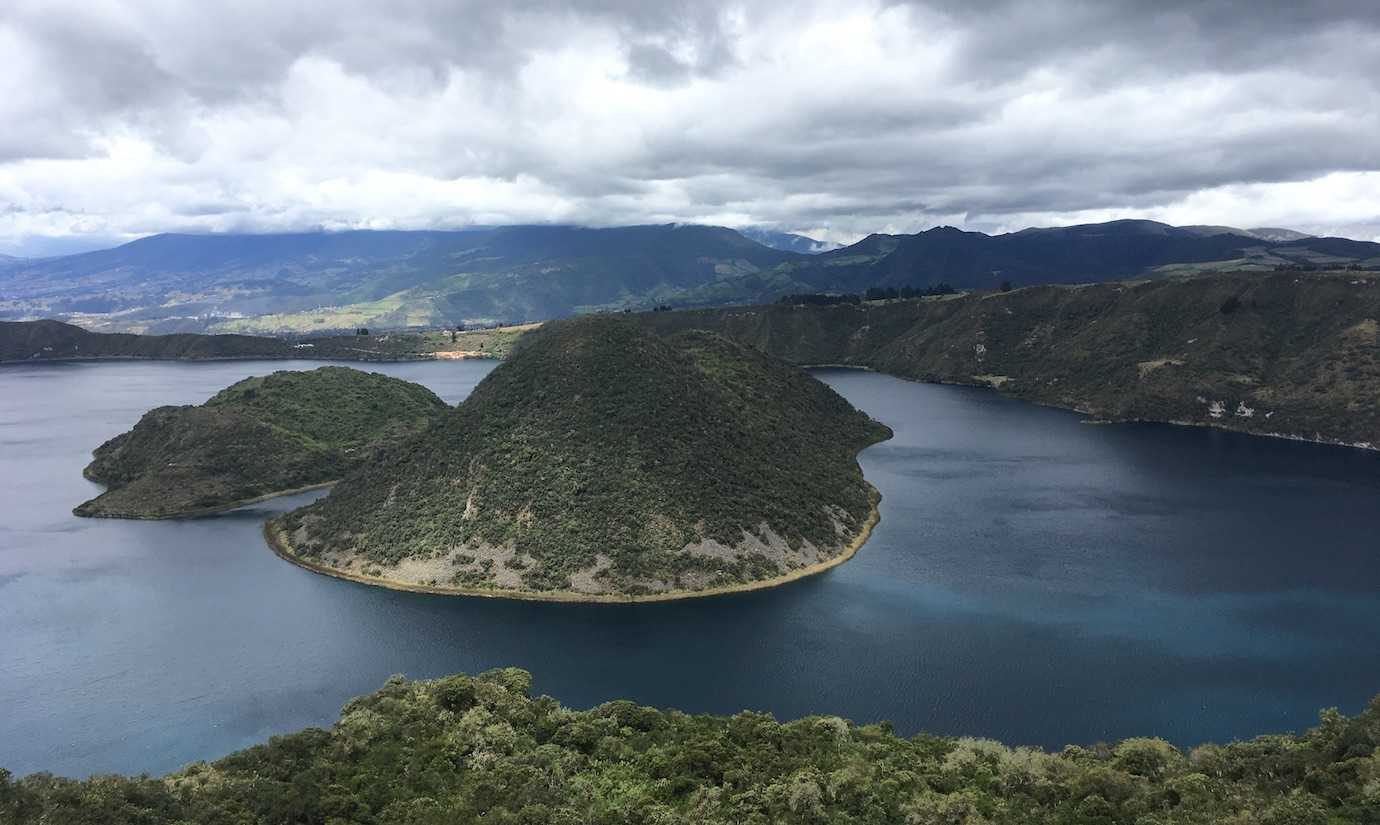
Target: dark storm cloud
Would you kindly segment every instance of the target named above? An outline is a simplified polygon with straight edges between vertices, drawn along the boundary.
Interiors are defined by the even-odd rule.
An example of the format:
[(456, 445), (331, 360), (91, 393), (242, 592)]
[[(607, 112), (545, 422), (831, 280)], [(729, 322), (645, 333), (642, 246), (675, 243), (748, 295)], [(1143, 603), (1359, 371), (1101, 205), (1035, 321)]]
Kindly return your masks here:
[(1085, 58), (1105, 50), (1109, 68), (1121, 69), (1088, 81), (1123, 79), (1129, 74), (1196, 71), (1206, 69), (1230, 73), (1302, 63), (1316, 65), (1362, 64), (1375, 57), (1373, 49), (1326, 49), (1336, 35), (1364, 48), (1357, 39), (1375, 31), (1380, 13), (1372, 0), (1160, 0), (995, 0), (983, 3), (958, 0), (931, 0), (906, 4), (950, 19), (965, 32), (965, 63), (971, 70), (993, 74), (1034, 69), (1052, 60)]
[(667, 220), (761, 223), (849, 238), (875, 230), (909, 231), (942, 221), (989, 229), (1127, 215), (1196, 222), (1293, 223), (1365, 234), (1380, 224), (1380, 4), (1358, 0), (1307, 3), (1084, 0), (757, 3), (519, 0), (515, 2), (273, 3), (18, 2), (0, 8), (0, 251), (31, 236), (183, 229), (426, 226), (548, 220), (602, 223)]

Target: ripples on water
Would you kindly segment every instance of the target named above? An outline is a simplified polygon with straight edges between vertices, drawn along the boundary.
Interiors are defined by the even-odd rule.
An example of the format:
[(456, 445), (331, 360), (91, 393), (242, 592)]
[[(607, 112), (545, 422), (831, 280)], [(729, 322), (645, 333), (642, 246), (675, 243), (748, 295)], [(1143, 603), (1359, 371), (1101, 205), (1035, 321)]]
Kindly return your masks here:
[[(908, 383), (875, 374), (828, 370), (817, 374), (897, 433), (861, 456), (865, 474), (884, 494), (881, 524), (856, 559), (826, 574), (775, 590), (676, 603), (620, 606), (525, 603), (396, 593), (317, 576), (277, 560), (262, 544), (258, 526), (269, 513), (309, 501), (316, 493), (268, 502), (216, 518), (177, 522), (78, 520), (68, 512), (97, 489), (79, 475), (91, 449), (158, 404), (199, 403), (242, 376), (314, 363), (73, 363), (0, 368), (0, 764), (19, 773), (162, 772), (310, 724), (329, 724), (346, 698), (375, 689), (393, 672), (422, 677), (513, 664), (533, 670), (537, 689), (578, 707), (620, 697), (693, 711), (769, 710), (784, 718), (818, 712), (893, 722), (899, 732), (963, 733), (1049, 747), (1154, 733), (1184, 744), (1307, 727), (1324, 705), (1355, 712), (1380, 688), (1380, 567), (1373, 530), (1380, 496), (1380, 455), (1163, 425), (1088, 426), (1077, 415), (1013, 402), (988, 391)], [(490, 363), (383, 364), (372, 369), (426, 384), (454, 403), (491, 369)]]

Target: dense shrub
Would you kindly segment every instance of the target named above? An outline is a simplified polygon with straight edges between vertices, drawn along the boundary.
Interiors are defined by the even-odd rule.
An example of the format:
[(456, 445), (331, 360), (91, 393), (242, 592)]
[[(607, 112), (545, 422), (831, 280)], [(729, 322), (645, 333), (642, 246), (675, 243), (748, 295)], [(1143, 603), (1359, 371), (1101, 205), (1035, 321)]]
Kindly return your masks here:
[(1354, 719), (1327, 711), (1317, 729), (1301, 736), (1272, 736), (1231, 745), (1200, 748), (1187, 758), (1159, 739), (1132, 739), (1110, 747), (1073, 748), (1054, 754), (984, 740), (894, 736), (884, 725), (858, 726), (834, 717), (812, 717), (785, 723), (749, 711), (731, 717), (695, 716), (617, 701), (586, 711), (567, 710), (548, 697), (530, 698), (530, 675), (511, 669), (423, 682), (392, 679), (380, 692), (350, 702), (331, 731), (308, 729), (160, 779), (105, 776), (78, 782), (37, 774), (17, 780), (0, 770), (0, 823), (23, 825), (86, 823), (112, 825), (319, 823), (333, 825), (440, 825), (452, 823), (726, 823), (935, 823), (945, 825), (1056, 823), (1134, 824), (1380, 823), (1380, 697)]

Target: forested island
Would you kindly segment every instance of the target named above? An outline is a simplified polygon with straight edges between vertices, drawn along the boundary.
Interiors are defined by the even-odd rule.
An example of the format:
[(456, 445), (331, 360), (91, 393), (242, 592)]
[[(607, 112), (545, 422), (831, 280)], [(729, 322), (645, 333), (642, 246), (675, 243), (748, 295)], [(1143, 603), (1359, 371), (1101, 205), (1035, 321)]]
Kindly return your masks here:
[(85, 823), (105, 825), (243, 825), (247, 823), (330, 823), (334, 825), (430, 825), (483, 822), (499, 825), (580, 825), (798, 823), (910, 823), (917, 825), (1132, 825), (1290, 825), (1380, 822), (1380, 696), (1355, 718), (1324, 710), (1317, 727), (1301, 735), (1269, 735), (1224, 745), (1204, 744), (1185, 753), (1160, 739), (1134, 738), (1112, 744), (1070, 745), (1057, 754), (980, 739), (895, 735), (886, 723), (858, 725), (837, 717), (814, 716), (782, 724), (769, 715), (745, 711), (730, 717), (689, 714), (616, 701), (584, 711), (565, 708), (548, 696), (531, 696), (531, 675), (522, 670), (506, 669), (425, 681), (390, 680), (379, 692), (350, 702), (330, 730), (309, 729), (159, 778), (106, 776), (77, 781), (37, 773), (17, 780), (0, 769), (0, 821), (22, 825)]
[(403, 440), (343, 479), (326, 498), (270, 522), (265, 533), (279, 555), (318, 571), (375, 584), (432, 592), (596, 601), (676, 598), (764, 586), (815, 573), (849, 557), (866, 538), (875, 520), (877, 492), (863, 480), (856, 452), (891, 435), (827, 386), (796, 368), (716, 335), (693, 331), (662, 337), (621, 316), (591, 316), (547, 324), (524, 337), (512, 356), (486, 377), (466, 400), (420, 436)]
[(369, 462), (387, 445), (425, 429), (449, 409), (432, 391), (410, 382), (345, 367), (324, 367), (304, 372), (282, 371), (237, 382), (199, 406), (161, 406), (144, 415), (134, 428), (99, 446), (84, 476), (110, 489), (73, 510), (79, 517), (168, 518), (209, 514), (249, 501), (330, 482)]

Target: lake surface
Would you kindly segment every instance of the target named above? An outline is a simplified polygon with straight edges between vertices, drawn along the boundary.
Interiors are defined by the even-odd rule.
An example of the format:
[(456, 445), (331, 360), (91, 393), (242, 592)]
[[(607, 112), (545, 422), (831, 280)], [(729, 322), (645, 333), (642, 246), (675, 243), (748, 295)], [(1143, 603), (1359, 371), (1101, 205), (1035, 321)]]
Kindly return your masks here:
[[(513, 664), (535, 672), (535, 688), (578, 708), (620, 697), (697, 712), (771, 711), (782, 718), (825, 712), (863, 721), (891, 720), (900, 733), (970, 734), (1047, 747), (1156, 734), (1182, 745), (1307, 727), (1325, 705), (1356, 713), (1380, 687), (1380, 455), (1165, 425), (1091, 426), (1074, 414), (1016, 403), (984, 390), (916, 384), (858, 371), (816, 373), (897, 434), (861, 455), (865, 474), (884, 494), (880, 527), (855, 559), (825, 574), (774, 590), (666, 604), (566, 605), (431, 596), (382, 590), (312, 574), (275, 558), (259, 537), (265, 515), (312, 499), (310, 495), (278, 500), (214, 518), (177, 522), (83, 520), (69, 510), (99, 490), (79, 475), (91, 449), (161, 403), (199, 403), (236, 379), (309, 362), (129, 363), (0, 366), (0, 766), (22, 773), (164, 772), (309, 725), (327, 725), (347, 698), (375, 689), (393, 672), (419, 678)], [(428, 385), (452, 403), (463, 398), (492, 365), (431, 362), (368, 367)]]

